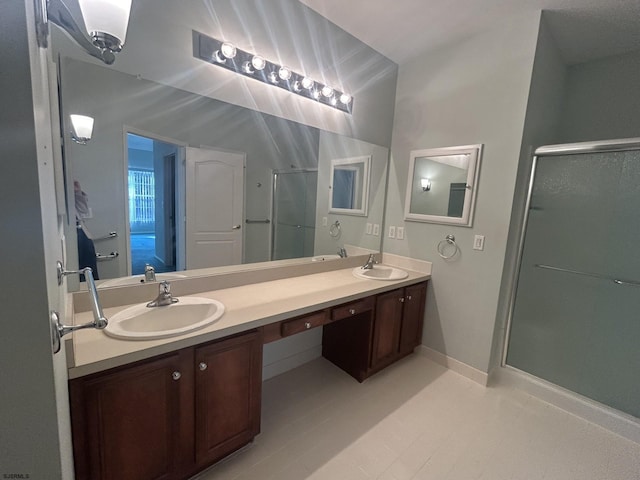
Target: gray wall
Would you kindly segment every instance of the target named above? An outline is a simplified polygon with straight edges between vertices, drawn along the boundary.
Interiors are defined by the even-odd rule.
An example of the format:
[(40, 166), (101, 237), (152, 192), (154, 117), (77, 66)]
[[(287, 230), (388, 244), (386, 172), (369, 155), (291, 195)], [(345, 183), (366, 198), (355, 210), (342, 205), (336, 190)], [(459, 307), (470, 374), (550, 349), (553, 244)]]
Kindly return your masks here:
[[(383, 218), (389, 153), (387, 148), (354, 139), (348, 138), (325, 132), (320, 132), (318, 179), (318, 195), (316, 215), (315, 250), (316, 255), (336, 254), (340, 248), (347, 244), (378, 252), (380, 248), (380, 237), (366, 233), (366, 223), (373, 223), (381, 224)], [(367, 216), (358, 216), (329, 213), (329, 192), (331, 165), (331, 160), (348, 158), (359, 156), (371, 156), (368, 210)], [(330, 235), (330, 225), (337, 220), (341, 223), (340, 235), (335, 238)], [(327, 226), (323, 226), (322, 217), (328, 218)]]
[(539, 31), (530, 90), (527, 105), (526, 118), (517, 175), (502, 282), (500, 293), (490, 368), (500, 364), (508, 313), (509, 302), (513, 287), (513, 277), (516, 266), (519, 241), (523, 220), (534, 150), (538, 147), (560, 142), (560, 124), (563, 113), (567, 88), (567, 69), (546, 22), (546, 17), (543, 13)]
[[(137, 0), (133, 6), (125, 48), (119, 54), (112, 68), (163, 84), (172, 86), (330, 131), (386, 146), (390, 145), (397, 71), (397, 65), (296, 0), (213, 0), (209, 1)], [(281, 62), (294, 70), (311, 76), (352, 94), (356, 100), (352, 116), (290, 93), (193, 58), (192, 29), (235, 44), (241, 49), (258, 53), (268, 59)], [(56, 43), (66, 55), (73, 55), (80, 59), (88, 59), (87, 55), (61, 35), (56, 35)], [(76, 0), (69, 0), (70, 8), (77, 10)]]
[(640, 137), (640, 97), (638, 90), (640, 83), (640, 50), (639, 51), (572, 66), (568, 70), (565, 107), (560, 128), (560, 139), (561, 143)]
[[(401, 66), (399, 73), (388, 197), (385, 219), (387, 225), (405, 226), (406, 240), (384, 239), (384, 252), (433, 261), (433, 278), (428, 291), (423, 344), (483, 371), (488, 371), (511, 208), (540, 19), (540, 13), (517, 18), (490, 31), (416, 58)], [(473, 228), (438, 225), (403, 221), (403, 210), (410, 150), (472, 144), (485, 144), (481, 166), (475, 218)], [(454, 234), (463, 254), (455, 261), (446, 263), (436, 254), (436, 245), (448, 234)], [(481, 252), (471, 250), (474, 234), (486, 235), (485, 250)]]
[(49, 309), (59, 309), (64, 316), (63, 289), (57, 286), (54, 260), (62, 258), (60, 235), (61, 227), (57, 217), (52, 150), (52, 137), (46, 60), (46, 51), (37, 49), (34, 36), (33, 2), (0, 2), (0, 63), (3, 67), (0, 76), (0, 94), (3, 107), (0, 112), (0, 144), (4, 155), (0, 180), (0, 200), (4, 207), (0, 215), (0, 223), (3, 227), (0, 257), (3, 274), (0, 278), (0, 290), (2, 294), (2, 331), (0, 345), (0, 476), (19, 474), (35, 480), (72, 479), (65, 352), (52, 356)]

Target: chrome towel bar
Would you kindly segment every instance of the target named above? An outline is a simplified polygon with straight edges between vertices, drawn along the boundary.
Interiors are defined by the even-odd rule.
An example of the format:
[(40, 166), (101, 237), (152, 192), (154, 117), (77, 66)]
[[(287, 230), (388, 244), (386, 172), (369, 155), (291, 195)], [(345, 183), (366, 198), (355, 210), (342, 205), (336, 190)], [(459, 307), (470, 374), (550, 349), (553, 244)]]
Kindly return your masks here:
[(636, 286), (640, 286), (640, 281), (628, 280), (624, 280), (604, 275), (589, 272), (585, 272), (546, 265), (542, 264), (535, 264), (534, 266), (538, 268), (560, 272), (600, 279), (611, 281), (617, 285)]

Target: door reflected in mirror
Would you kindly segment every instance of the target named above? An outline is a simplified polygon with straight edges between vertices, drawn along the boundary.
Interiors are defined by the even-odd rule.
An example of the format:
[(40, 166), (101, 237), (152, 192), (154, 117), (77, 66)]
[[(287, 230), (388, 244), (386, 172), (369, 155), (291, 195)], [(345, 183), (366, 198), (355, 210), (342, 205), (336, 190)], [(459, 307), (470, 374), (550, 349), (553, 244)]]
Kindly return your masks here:
[(330, 187), (330, 203), (329, 212), (353, 215), (366, 216), (368, 207), (369, 174), (371, 158), (370, 156), (364, 156), (342, 159), (333, 159), (331, 162)]
[(461, 226), (472, 226), (476, 192), (476, 188), (482, 149), (482, 144), (465, 146), (417, 150), (411, 152), (405, 206), (405, 219), (411, 221), (460, 225)]

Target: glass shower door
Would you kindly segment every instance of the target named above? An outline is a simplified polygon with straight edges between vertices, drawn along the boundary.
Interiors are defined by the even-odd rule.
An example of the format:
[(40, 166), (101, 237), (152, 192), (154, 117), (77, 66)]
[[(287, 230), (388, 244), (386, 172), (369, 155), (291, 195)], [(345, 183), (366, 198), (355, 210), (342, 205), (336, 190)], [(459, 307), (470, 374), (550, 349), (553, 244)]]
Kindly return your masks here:
[(640, 418), (640, 153), (635, 151), (538, 157), (533, 185), (517, 289), (512, 315), (506, 364)]
[(307, 257), (314, 255), (317, 178), (317, 171), (305, 171), (274, 172), (272, 240), (272, 260)]

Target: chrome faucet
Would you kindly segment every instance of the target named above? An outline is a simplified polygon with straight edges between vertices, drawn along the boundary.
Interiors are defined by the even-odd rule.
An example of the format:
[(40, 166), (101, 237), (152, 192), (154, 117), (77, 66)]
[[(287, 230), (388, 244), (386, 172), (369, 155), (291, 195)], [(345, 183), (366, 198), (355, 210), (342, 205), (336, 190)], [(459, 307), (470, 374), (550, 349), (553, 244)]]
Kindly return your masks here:
[(155, 282), (156, 280), (155, 270), (153, 266), (148, 264), (145, 264), (144, 277), (144, 281), (147, 282)]
[(347, 252), (345, 248), (343, 247), (341, 247), (338, 252), (338, 255), (342, 258), (347, 258)]
[(374, 264), (376, 264), (378, 263), (375, 258), (374, 253), (370, 254), (367, 261), (361, 268), (364, 269), (373, 269)]
[(170, 305), (178, 302), (179, 300), (173, 297), (170, 290), (170, 285), (168, 281), (163, 281), (159, 283), (159, 293), (156, 299), (150, 302), (145, 306), (150, 307), (157, 307)]

